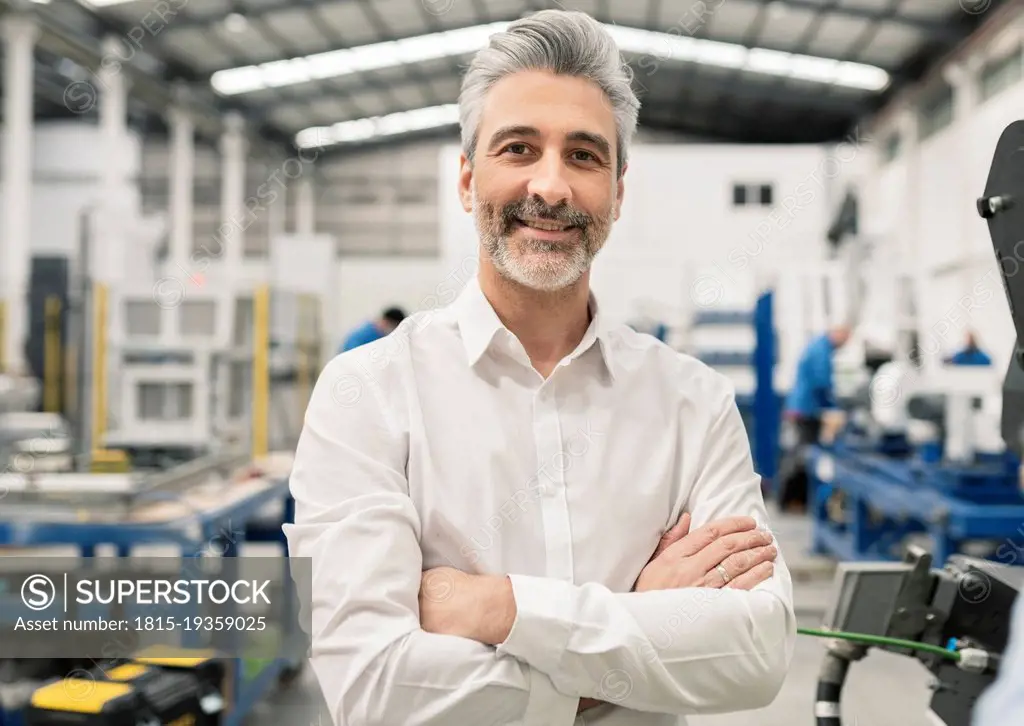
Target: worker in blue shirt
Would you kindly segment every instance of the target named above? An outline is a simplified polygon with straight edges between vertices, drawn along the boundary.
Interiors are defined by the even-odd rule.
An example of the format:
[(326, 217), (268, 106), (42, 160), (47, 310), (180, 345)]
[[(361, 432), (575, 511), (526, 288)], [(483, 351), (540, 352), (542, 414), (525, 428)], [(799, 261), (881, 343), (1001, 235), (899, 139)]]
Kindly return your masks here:
[(383, 311), (379, 319), (367, 321), (349, 334), (338, 352), (342, 353), (372, 342), (382, 338), (394, 331), (406, 316), (404, 311), (398, 307), (390, 307)]
[(991, 358), (978, 346), (975, 336), (973, 332), (968, 332), (965, 348), (960, 351), (947, 360), (947, 364), (965, 366), (988, 366), (992, 364)]
[(1009, 643), (1003, 655), (996, 680), (981, 696), (976, 704), (972, 717), (972, 726), (1019, 726), (1024, 723), (1024, 652), (1024, 596), (1018, 595), (1014, 604)]
[(833, 354), (848, 341), (852, 331), (851, 326), (842, 324), (813, 339), (804, 351), (798, 363), (792, 387), (787, 397), (784, 409), (784, 417), (795, 433), (796, 442), (780, 468), (778, 493), (780, 505), (790, 511), (804, 510), (807, 505), (807, 479), (804, 462), (806, 447), (817, 442), (821, 432), (823, 414), (826, 410), (836, 408), (833, 379)]

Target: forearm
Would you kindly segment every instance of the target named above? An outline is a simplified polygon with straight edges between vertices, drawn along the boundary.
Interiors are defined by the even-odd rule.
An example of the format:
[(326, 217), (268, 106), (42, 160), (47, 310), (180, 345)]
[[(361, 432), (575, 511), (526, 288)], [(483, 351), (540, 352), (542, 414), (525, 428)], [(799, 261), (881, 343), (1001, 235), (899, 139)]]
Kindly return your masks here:
[(549, 724), (553, 726), (570, 726), (575, 718), (578, 701), (558, 693), (546, 675), (515, 659), (498, 657), (493, 649), (463, 638), (430, 634), (417, 629), (397, 639), (376, 655), (364, 661), (353, 643), (330, 645), (322, 643), (313, 650), (310, 662), (319, 682), (334, 723), (338, 726), (365, 726), (372, 725), (447, 726), (458, 723), (503, 726), (510, 724)]
[[(454, 724), (572, 726), (579, 700), (558, 692), (549, 677), (523, 662), (499, 656), (494, 648), (465, 638), (425, 632), (420, 625), (416, 600), (421, 564), (419, 548), (412, 529), (406, 529), (411, 504), (406, 500), (380, 501), (375, 505), (373, 516), (366, 515), (359, 521), (325, 524), (310, 520), (285, 527), (292, 557), (313, 557), (312, 580), (307, 590), (312, 596), (310, 607), (311, 641), (310, 661), (335, 726), (447, 726)], [(375, 547), (371, 536), (374, 531), (391, 532), (388, 548)], [(328, 552), (350, 552), (343, 567)]]
[(567, 695), (596, 698), (632, 709), (665, 713), (710, 713), (762, 707), (774, 699), (788, 666), (796, 627), (791, 606), (770, 585), (751, 591), (697, 588), (618, 594), (598, 585), (575, 586), (565, 582), (512, 576), (517, 602), (517, 617), (507, 639), (500, 644), (497, 652), (512, 655), (548, 674), (559, 691)]

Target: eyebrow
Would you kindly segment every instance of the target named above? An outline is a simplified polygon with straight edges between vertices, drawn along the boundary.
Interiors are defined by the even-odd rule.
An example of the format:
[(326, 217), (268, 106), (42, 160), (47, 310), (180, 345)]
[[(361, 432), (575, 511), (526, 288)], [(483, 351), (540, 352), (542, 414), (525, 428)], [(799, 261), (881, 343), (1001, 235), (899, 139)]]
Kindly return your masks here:
[[(492, 135), (487, 148), (491, 151), (502, 142), (510, 137), (536, 137), (541, 135), (537, 128), (524, 125), (515, 125), (501, 128)], [(611, 145), (607, 139), (599, 134), (583, 131), (574, 131), (566, 134), (566, 140), (586, 143), (595, 147), (605, 156), (611, 156)]]

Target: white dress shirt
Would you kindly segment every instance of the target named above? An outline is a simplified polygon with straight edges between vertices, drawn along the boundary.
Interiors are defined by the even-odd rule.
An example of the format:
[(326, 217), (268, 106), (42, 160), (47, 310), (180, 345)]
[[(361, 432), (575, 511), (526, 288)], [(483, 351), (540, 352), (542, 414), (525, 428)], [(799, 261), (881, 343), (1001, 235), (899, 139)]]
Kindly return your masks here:
[[(337, 726), (572, 726), (679, 726), (687, 714), (726, 712), (763, 707), (774, 699), (787, 673), (795, 637), (791, 579), (780, 553), (773, 577), (753, 590), (692, 588), (635, 593), (630, 590), (665, 530), (690, 511), (693, 529), (719, 517), (751, 515), (767, 528), (767, 515), (733, 390), (726, 377), (648, 336), (604, 322), (591, 295), (593, 321), (580, 345), (546, 380), (533, 368), (521, 343), (502, 325), (474, 279), (450, 306), (409, 316), (391, 336), (333, 358), (315, 385), (290, 479), (297, 515), (285, 529), (291, 556), (312, 557), (312, 666)], [(510, 574), (518, 613), (507, 640), (496, 648), (463, 638), (427, 633), (420, 628), (417, 599), (422, 570), (446, 565), (472, 573)], [(575, 715), (580, 697), (598, 698), (608, 704)]]

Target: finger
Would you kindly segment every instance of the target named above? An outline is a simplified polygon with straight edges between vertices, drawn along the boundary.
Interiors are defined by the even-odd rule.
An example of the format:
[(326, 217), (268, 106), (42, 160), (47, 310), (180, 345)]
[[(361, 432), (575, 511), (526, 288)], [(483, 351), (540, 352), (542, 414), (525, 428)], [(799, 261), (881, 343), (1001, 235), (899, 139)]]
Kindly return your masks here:
[(713, 542), (727, 535), (742, 532), (747, 532), (755, 529), (757, 525), (755, 520), (751, 517), (745, 516), (739, 516), (715, 521), (707, 524), (691, 532), (680, 540), (674, 547), (682, 557), (690, 556), (702, 550)]
[(700, 566), (706, 571), (722, 563), (730, 556), (772, 544), (771, 534), (760, 530), (732, 533), (719, 538), (694, 555)]
[(675, 525), (663, 535), (659, 542), (653, 555), (652, 559), (656, 558), (670, 546), (681, 539), (688, 534), (691, 520), (691, 515), (688, 513), (683, 513)]
[(725, 587), (743, 590), (750, 590), (759, 584), (771, 578), (774, 572), (774, 562), (766, 562), (760, 564), (739, 576), (731, 580)]
[(758, 547), (733, 554), (726, 558), (721, 564), (731, 578), (735, 578), (766, 562), (774, 562), (778, 554), (775, 546), (769, 544), (768, 546)]

